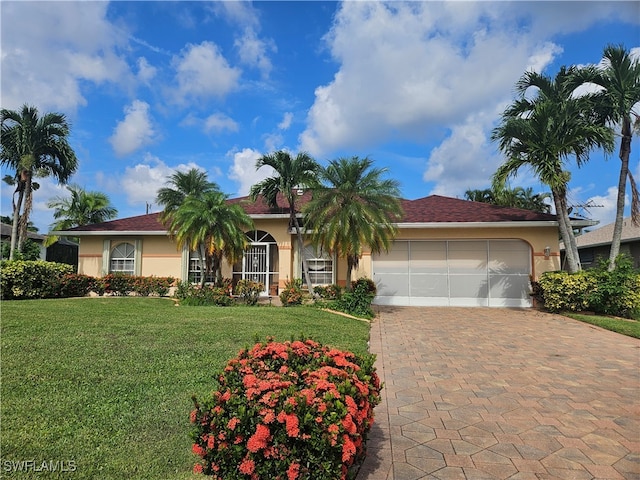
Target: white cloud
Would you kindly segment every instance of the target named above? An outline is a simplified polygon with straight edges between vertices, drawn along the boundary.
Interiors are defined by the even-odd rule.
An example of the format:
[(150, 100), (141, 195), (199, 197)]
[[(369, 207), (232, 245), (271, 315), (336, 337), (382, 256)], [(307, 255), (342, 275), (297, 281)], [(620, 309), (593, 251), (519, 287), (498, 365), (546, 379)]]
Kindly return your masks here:
[(254, 30), (250, 28), (246, 28), (242, 36), (236, 39), (234, 44), (238, 51), (240, 59), (243, 63), (256, 68), (261, 72), (263, 78), (267, 78), (272, 70), (272, 64), (267, 52), (276, 50), (274, 42), (269, 40), (263, 40), (259, 38)]
[(470, 115), (463, 123), (453, 126), (450, 136), (443, 141), (437, 148), (433, 149), (427, 163), (427, 168), (424, 174), (424, 181), (437, 183), (431, 194), (451, 196), (460, 196), (468, 189), (486, 188), (492, 175), (502, 160), (495, 152), (495, 147), (491, 145), (487, 133), (494, 115), (484, 113), (475, 115)]
[(112, 135), (109, 140), (117, 156), (123, 156), (128, 155), (149, 144), (154, 140), (155, 133), (149, 113), (149, 105), (145, 102), (136, 99), (131, 105), (124, 107), (125, 118), (117, 124)]
[(143, 83), (148, 85), (151, 80), (155, 77), (157, 73), (157, 69), (148, 63), (145, 57), (140, 57), (137, 62), (138, 68), (137, 78)]
[(228, 176), (232, 180), (236, 181), (239, 185), (237, 194), (241, 196), (248, 195), (251, 186), (260, 181), (271, 176), (274, 172), (273, 168), (265, 166), (256, 171), (255, 165), (257, 160), (264, 154), (252, 149), (246, 148), (241, 151), (231, 152), (227, 154), (233, 158), (233, 165), (230, 167)]
[(228, 116), (221, 112), (217, 112), (204, 119), (199, 118), (192, 114), (190, 114), (179, 124), (182, 126), (196, 126), (206, 133), (221, 133), (225, 131), (236, 132), (240, 129), (238, 123)]
[(172, 99), (180, 103), (189, 99), (194, 100), (212, 97), (223, 97), (231, 91), (236, 88), (240, 75), (240, 70), (230, 66), (220, 51), (217, 45), (211, 42), (205, 41), (198, 45), (188, 44), (179, 57), (174, 55), (173, 62), (176, 72), (177, 91), (171, 91)]
[[(147, 203), (154, 204), (159, 189), (165, 186), (168, 177), (177, 171), (184, 172), (192, 168), (197, 168), (204, 171), (207, 170), (194, 163), (180, 164), (172, 168), (155, 156), (148, 153), (144, 157), (144, 162), (126, 168), (124, 174), (115, 180), (119, 191), (125, 193), (129, 205), (138, 205)], [(108, 185), (113, 189), (113, 184)]]
[(223, 114), (218, 112), (211, 115), (205, 119), (204, 124), (205, 131), (209, 133), (211, 132), (220, 133), (224, 131), (237, 132), (239, 128), (238, 124), (231, 118)]
[[(435, 182), (434, 192), (460, 194), (482, 181), (485, 185), (498, 163), (494, 146), (487, 144), (491, 129), (502, 110), (512, 99), (515, 83), (526, 70), (543, 71), (563, 50), (551, 40), (557, 34), (579, 30), (599, 19), (619, 15), (612, 6), (602, 6), (603, 2), (582, 3), (578, 13), (573, 2), (386, 2), (343, 2), (335, 16), (334, 24), (325, 39), (333, 57), (340, 66), (332, 81), (315, 89), (315, 101), (308, 113), (307, 126), (299, 138), (299, 149), (320, 157), (338, 150), (369, 148), (389, 140), (423, 143), (442, 142), (431, 155), (425, 173), (425, 180)], [(451, 133), (441, 141), (443, 131)], [(631, 8), (622, 6), (628, 16)]]
[[(591, 219), (600, 221), (600, 226), (606, 225), (615, 221), (618, 188), (614, 186), (608, 188), (606, 195), (597, 195), (589, 197), (586, 202), (583, 203), (586, 205), (593, 205), (587, 212), (583, 211), (579, 212)], [(628, 204), (628, 195), (625, 195), (625, 200)]]
[(125, 46), (123, 36), (106, 18), (108, 3), (104, 2), (3, 2), (0, 28), (2, 33), (1, 71), (1, 103), (4, 108), (19, 108), (25, 101), (42, 109), (73, 110), (87, 103), (83, 93), (82, 82), (87, 81), (99, 84), (106, 82), (125, 84), (131, 80), (132, 76), (128, 66), (119, 52), (119, 48)]
[(293, 113), (287, 111), (284, 115), (283, 119), (278, 125), (278, 129), (283, 130), (287, 130), (290, 128), (293, 118)]

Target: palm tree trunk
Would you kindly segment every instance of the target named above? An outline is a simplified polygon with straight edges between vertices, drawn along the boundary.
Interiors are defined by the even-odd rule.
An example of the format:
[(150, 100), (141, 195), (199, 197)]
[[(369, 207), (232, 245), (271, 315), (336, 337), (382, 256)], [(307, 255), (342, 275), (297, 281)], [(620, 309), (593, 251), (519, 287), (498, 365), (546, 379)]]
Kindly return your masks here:
[(351, 292), (352, 288), (352, 280), (351, 280), (353, 268), (354, 264), (351, 256), (347, 256), (347, 263), (346, 282), (345, 291), (347, 292)]
[(18, 242), (16, 247), (18, 251), (22, 251), (23, 246), (27, 236), (27, 227), (29, 222), (29, 218), (33, 203), (32, 178), (32, 172), (28, 170), (24, 170), (20, 176), (23, 176), (25, 195), (24, 206), (24, 210), (21, 216), (20, 215)]
[(301, 258), (304, 280), (306, 282), (309, 293), (313, 295), (313, 288), (310, 276), (307, 262), (304, 257), (304, 245), (303, 238), (299, 222), (295, 213), (294, 207), (292, 204), (291, 209), (291, 219), (296, 229), (297, 234), (298, 250)]
[[(10, 249), (10, 253), (9, 260), (15, 260), (16, 247), (18, 242), (18, 228), (20, 216), (20, 212), (22, 205), (24, 197), (24, 184), (18, 178), (16, 191), (18, 194), (18, 199), (17, 204), (14, 200), (13, 205), (13, 216)], [(15, 198), (15, 192), (14, 195)]]
[(558, 220), (560, 233), (562, 240), (564, 244), (568, 270), (570, 273), (574, 273), (580, 270), (580, 266), (576, 243), (572, 227), (571, 227), (566, 205), (566, 197), (563, 193), (556, 190), (552, 190), (552, 194), (556, 210), (556, 216)]
[(622, 136), (619, 155), (621, 162), (617, 196), (616, 215), (611, 246), (609, 260), (608, 270), (611, 271), (615, 268), (616, 257), (619, 255), (624, 215), (626, 183), (629, 172), (629, 159), (631, 147), (631, 125), (629, 116), (623, 119), (622, 132)]

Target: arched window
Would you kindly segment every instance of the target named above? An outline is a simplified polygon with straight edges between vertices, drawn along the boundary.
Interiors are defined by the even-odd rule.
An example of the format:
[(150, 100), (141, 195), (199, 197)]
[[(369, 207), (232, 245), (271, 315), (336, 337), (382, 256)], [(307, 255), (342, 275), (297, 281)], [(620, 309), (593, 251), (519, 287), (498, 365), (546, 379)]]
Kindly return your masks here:
[(130, 243), (120, 243), (111, 250), (109, 273), (116, 273), (116, 272), (134, 275), (135, 271), (135, 247)]

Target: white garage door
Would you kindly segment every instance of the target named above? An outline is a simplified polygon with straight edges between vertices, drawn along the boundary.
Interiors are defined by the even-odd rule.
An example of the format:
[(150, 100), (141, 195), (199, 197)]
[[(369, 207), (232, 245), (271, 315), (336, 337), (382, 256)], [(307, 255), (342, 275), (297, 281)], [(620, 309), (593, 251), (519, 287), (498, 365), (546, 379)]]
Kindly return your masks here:
[(389, 253), (373, 256), (373, 276), (379, 290), (374, 303), (384, 305), (451, 306), (502, 306), (531, 307), (530, 290), (531, 254), (529, 245), (521, 240), (413, 241), (395, 241)]

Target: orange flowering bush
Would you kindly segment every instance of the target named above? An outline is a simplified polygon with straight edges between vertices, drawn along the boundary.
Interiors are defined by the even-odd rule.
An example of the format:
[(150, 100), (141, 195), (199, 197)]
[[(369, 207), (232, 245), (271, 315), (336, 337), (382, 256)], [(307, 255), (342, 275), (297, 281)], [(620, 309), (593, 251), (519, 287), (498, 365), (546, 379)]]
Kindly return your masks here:
[(373, 421), (373, 408), (379, 403), (381, 386), (373, 364), (374, 356), (359, 357), (351, 353), (324, 346), (310, 339), (280, 343), (271, 340), (241, 351), (238, 356), (230, 361), (218, 379), (219, 387), (206, 402), (200, 404), (195, 397), (190, 420), (194, 424), (192, 452), (201, 458), (193, 470), (221, 480), (242, 479), (273, 479), (290, 480), (305, 479), (334, 480), (355, 478), (356, 468), (364, 459), (366, 438)]

